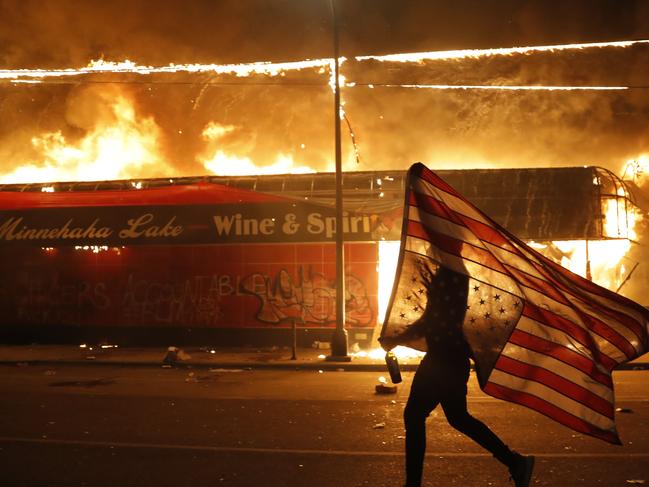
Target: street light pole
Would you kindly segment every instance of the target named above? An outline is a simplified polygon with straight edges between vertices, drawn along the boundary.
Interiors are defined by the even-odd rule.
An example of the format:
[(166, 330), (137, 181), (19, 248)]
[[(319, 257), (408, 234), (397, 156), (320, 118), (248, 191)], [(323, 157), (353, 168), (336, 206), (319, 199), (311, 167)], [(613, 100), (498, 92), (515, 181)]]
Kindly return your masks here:
[(345, 279), (344, 256), (343, 213), (342, 176), (341, 133), (340, 113), (341, 115), (339, 75), (339, 29), (335, 4), (335, 0), (330, 0), (332, 14), (334, 58), (334, 111), (335, 145), (336, 196), (335, 204), (336, 208), (336, 326), (331, 339), (331, 355), (326, 358), (330, 361), (350, 361), (351, 357), (348, 354), (347, 332), (345, 328)]

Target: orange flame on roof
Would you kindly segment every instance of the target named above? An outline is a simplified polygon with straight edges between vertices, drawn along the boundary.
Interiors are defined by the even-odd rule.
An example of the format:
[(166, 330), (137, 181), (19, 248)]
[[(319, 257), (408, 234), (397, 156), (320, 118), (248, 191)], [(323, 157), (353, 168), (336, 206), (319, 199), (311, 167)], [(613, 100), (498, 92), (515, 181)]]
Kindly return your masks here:
[(228, 154), (218, 146), (219, 139), (226, 135), (237, 131), (237, 127), (230, 125), (221, 125), (211, 121), (204, 129), (202, 133), (203, 137), (212, 147), (211, 154), (202, 158), (202, 162), (205, 168), (216, 175), (256, 175), (279, 174), (299, 174), (317, 172), (313, 168), (306, 166), (297, 166), (291, 155), (281, 154), (276, 155), (275, 162), (269, 164), (257, 165), (249, 157), (232, 154)]
[[(1, 178), (1, 182), (29, 182), (63, 180), (90, 180), (143, 177), (145, 169), (155, 167), (158, 172), (170, 170), (158, 149), (160, 132), (153, 118), (137, 117), (131, 100), (119, 91), (110, 103), (113, 116), (106, 120), (99, 120), (83, 139), (72, 143), (60, 130), (33, 137), (32, 146), (40, 155), (23, 163), (20, 167)], [(83, 68), (0, 70), (0, 80), (18, 83), (35, 83), (89, 75), (118, 74), (143, 75), (173, 73), (209, 73), (219, 76), (249, 77), (254, 76), (282, 77), (292, 72), (314, 70), (319, 75), (327, 75), (333, 89), (334, 60), (330, 58), (317, 59), (280, 63), (262, 62), (235, 64), (170, 64), (166, 66), (142, 66), (130, 60), (112, 62), (103, 60), (93, 61)], [(199, 159), (208, 171), (218, 174), (264, 174), (314, 171), (311, 167), (298, 165), (290, 153), (279, 153), (270, 157), (271, 163), (259, 167), (244, 153), (228, 153), (219, 146), (219, 141), (228, 134), (240, 129), (211, 123), (206, 125), (202, 135), (209, 149)], [(421, 63), (428, 60), (443, 60), (576, 50), (608, 48), (625, 48), (636, 45), (649, 44), (649, 40), (626, 41), (474, 50), (462, 50), (393, 54), (381, 56), (359, 56), (354, 58), (356, 62), (373, 61), (407, 63)], [(428, 89), (557, 90), (625, 90), (625, 86), (533, 86), (423, 85), (382, 85), (388, 87)], [(341, 87), (359, 86), (340, 75)], [(343, 108), (339, 116), (344, 117)], [(342, 64), (346, 58), (339, 58)]]
[(167, 174), (171, 172), (158, 150), (160, 130), (153, 119), (140, 117), (136, 113), (132, 101), (121, 92), (112, 97), (102, 96), (97, 119), (89, 132), (77, 142), (69, 142), (61, 131), (49, 132), (32, 138), (31, 143), (38, 156), (32, 160), (25, 162), (13, 171), (0, 177), (1, 183), (65, 181), (89, 181), (119, 179), (126, 179), (143, 176), (153, 166)]

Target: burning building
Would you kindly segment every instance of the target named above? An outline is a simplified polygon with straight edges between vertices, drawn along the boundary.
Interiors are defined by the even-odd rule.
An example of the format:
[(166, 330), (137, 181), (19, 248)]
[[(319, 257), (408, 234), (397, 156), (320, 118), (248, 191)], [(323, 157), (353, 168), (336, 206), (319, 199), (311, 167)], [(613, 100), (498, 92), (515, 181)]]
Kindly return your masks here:
[[(0, 70), (0, 81), (7, 97), (0, 135), (0, 159), (5, 163), (0, 188), (0, 301), (2, 338), (14, 341), (112, 340), (133, 343), (285, 343), (294, 323), (301, 341), (329, 340), (335, 319), (333, 193), (332, 154), (330, 121), (334, 58), (318, 58), (299, 61), (234, 64), (194, 64), (145, 65), (132, 61), (96, 60), (81, 68)], [(644, 271), (633, 255), (638, 208), (628, 186), (608, 170), (591, 167), (503, 169), (514, 166), (538, 166), (551, 159), (574, 165), (590, 159), (610, 164), (646, 152), (644, 115), (648, 100), (630, 79), (608, 75), (630, 71), (619, 66), (647, 66), (649, 39), (494, 49), (417, 52), (340, 58), (344, 109), (336, 111), (346, 123), (344, 167), (347, 325), (352, 343), (371, 341), (392, 286), (400, 233), (404, 170), (409, 161), (424, 160), (432, 167), (459, 168), (439, 172), (453, 186), (503, 226), (570, 269), (618, 292), (634, 293), (634, 281)], [(185, 177), (205, 172), (240, 176)], [(66, 180), (72, 183), (35, 183)]]
[[(318, 340), (328, 341), (335, 326), (335, 176), (329, 173), (259, 176), (220, 176), (35, 184), (9, 184), (0, 186), (0, 321), (0, 338), (10, 342), (53, 342), (106, 341), (128, 344), (289, 344), (294, 326), (302, 345)], [(635, 239), (634, 226), (639, 211), (627, 186), (610, 172), (595, 167), (439, 171), (440, 175), (496, 221), (570, 269), (622, 294), (630, 288), (636, 264), (627, 257)], [(352, 344), (369, 345), (380, 324), (391, 289), (400, 237), (405, 171), (370, 171), (344, 173), (346, 322)]]

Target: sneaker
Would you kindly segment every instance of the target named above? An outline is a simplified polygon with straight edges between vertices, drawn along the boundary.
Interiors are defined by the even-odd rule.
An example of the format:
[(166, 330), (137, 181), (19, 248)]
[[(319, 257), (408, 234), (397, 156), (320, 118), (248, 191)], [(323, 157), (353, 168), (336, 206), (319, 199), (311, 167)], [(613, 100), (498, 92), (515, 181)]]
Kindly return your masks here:
[(511, 478), (514, 482), (516, 487), (528, 487), (530, 483), (534, 466), (535, 458), (534, 456), (525, 456), (517, 454), (517, 457), (513, 466), (509, 468)]

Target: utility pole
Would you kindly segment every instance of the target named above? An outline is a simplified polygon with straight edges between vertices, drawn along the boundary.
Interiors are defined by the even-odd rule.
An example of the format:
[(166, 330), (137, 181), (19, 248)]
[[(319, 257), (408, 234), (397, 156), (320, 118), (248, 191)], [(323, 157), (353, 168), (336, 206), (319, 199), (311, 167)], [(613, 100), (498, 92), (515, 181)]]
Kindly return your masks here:
[(345, 279), (344, 256), (343, 213), (341, 135), (340, 112), (341, 114), (339, 75), (339, 28), (335, 4), (335, 0), (330, 0), (332, 14), (334, 57), (334, 111), (335, 145), (336, 196), (335, 202), (336, 210), (336, 321), (336, 327), (331, 338), (331, 355), (327, 356), (327, 361), (337, 361), (346, 362), (352, 360), (348, 353), (348, 343), (347, 332), (345, 328)]

